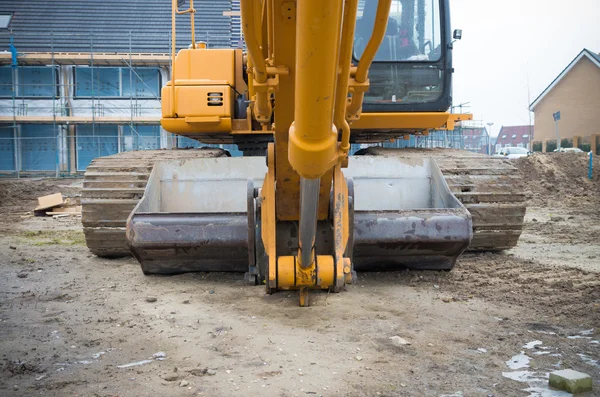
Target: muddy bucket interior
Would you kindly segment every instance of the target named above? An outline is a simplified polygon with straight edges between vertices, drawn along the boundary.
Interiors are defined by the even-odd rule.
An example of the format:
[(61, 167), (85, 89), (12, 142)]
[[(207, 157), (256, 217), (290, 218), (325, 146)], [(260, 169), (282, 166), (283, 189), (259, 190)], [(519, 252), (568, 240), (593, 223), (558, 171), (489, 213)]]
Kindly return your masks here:
[(355, 270), (361, 271), (378, 270), (390, 270), (400, 268), (429, 269), (452, 269), (459, 255), (468, 247), (472, 237), (472, 224), (469, 212), (451, 192), (434, 160), (429, 158), (407, 158), (372, 156), (359, 156), (350, 158), (349, 167), (343, 173), (350, 179), (353, 186), (354, 222), (352, 257)]
[(154, 166), (143, 197), (133, 211), (127, 222), (127, 238), (130, 249), (141, 264), (144, 273), (162, 273), (169, 274), (193, 271), (229, 271), (244, 272), (248, 270), (249, 256), (254, 244), (254, 227), (249, 230), (248, 209), (251, 204), (251, 216), (254, 216), (254, 189), (260, 187), (267, 171), (264, 158), (250, 157), (246, 158), (205, 158), (180, 161), (159, 162)]

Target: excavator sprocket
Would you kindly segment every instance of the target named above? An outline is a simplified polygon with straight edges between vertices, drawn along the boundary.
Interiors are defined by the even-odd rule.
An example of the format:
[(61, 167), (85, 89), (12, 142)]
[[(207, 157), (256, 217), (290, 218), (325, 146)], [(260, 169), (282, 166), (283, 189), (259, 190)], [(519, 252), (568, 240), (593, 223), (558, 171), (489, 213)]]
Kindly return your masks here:
[(228, 156), (228, 152), (221, 149), (204, 148), (200, 149), (182, 149), (131, 151), (94, 159), (88, 167), (84, 176), (82, 195), (82, 222), (87, 245), (91, 252), (102, 257), (118, 257), (131, 255), (125, 236), (125, 230), (127, 219), (134, 207), (142, 197), (150, 174), (155, 163), (159, 161)]
[(516, 167), (507, 159), (455, 149), (390, 149), (373, 147), (363, 150), (362, 154), (367, 155), (411, 158), (412, 157), (430, 157), (435, 159), (451, 191), (463, 204), (471, 214), (473, 223), (473, 238), (467, 251), (497, 251), (509, 249), (515, 246), (522, 231), (526, 207), (525, 196), (522, 190)]

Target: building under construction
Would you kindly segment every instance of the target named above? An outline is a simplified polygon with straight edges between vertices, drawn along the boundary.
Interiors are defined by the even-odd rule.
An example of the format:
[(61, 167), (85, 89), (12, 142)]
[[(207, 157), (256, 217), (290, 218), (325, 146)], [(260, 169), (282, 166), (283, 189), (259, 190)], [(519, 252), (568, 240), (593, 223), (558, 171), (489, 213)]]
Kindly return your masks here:
[[(35, 0), (22, 1), (9, 0), (0, 2), (0, 121), (0, 176), (32, 176), (39, 175), (68, 176), (82, 173), (94, 158), (131, 150), (163, 149), (205, 146), (197, 141), (168, 133), (160, 127), (161, 105), (161, 87), (170, 77), (171, 49), (171, 2), (162, 0), (74, 0), (66, 2)], [(236, 48), (242, 46), (238, 0), (215, 0), (196, 3), (195, 26), (196, 41), (205, 41), (209, 48)], [(409, 136), (379, 145), (390, 147), (438, 147), (457, 148), (489, 154), (489, 137), (484, 127), (479, 125), (463, 125), (452, 131), (432, 131), (426, 136)], [(176, 50), (188, 47), (191, 42), (190, 16), (181, 14), (177, 19), (178, 32)], [(236, 145), (221, 145), (234, 156), (241, 154)], [(353, 145), (354, 152), (369, 145)]]
[[(30, 1), (4, 1), (0, 3), (0, 112), (0, 173), (7, 176), (40, 175), (66, 176), (83, 172), (93, 158), (130, 150), (200, 146), (199, 142), (169, 134), (160, 127), (160, 89), (170, 76), (171, 30), (171, 3), (163, 0), (135, 0), (124, 2), (117, 0), (76, 0), (65, 2)], [(239, 1), (214, 0), (196, 4), (196, 41), (205, 41), (209, 48), (229, 48), (241, 45)], [(190, 16), (182, 15), (177, 18), (180, 33), (177, 37), (177, 50), (187, 47), (190, 43)], [(236, 148), (232, 145), (226, 149), (235, 152)]]

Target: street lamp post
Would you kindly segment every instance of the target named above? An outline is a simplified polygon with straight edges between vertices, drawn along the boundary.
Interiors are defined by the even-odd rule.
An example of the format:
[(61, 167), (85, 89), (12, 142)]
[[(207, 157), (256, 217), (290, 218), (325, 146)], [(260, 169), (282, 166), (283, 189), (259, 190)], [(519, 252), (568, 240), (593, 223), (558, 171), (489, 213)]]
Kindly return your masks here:
[(492, 143), (491, 139), (492, 133), (492, 127), (494, 123), (492, 122), (488, 122), (487, 125), (489, 127), (488, 134), (488, 154), (490, 155), (494, 154), (492, 152)]

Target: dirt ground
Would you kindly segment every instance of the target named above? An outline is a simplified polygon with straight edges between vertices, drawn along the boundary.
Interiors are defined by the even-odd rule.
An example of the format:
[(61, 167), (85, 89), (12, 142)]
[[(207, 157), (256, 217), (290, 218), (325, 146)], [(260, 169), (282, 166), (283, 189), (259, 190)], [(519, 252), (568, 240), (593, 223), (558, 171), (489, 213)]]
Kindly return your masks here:
[(77, 197), (82, 180), (0, 180), (0, 396), (250, 396), (533, 396), (554, 397), (571, 395), (547, 389), (548, 371), (570, 368), (592, 375), (595, 391), (584, 396), (600, 395), (600, 180), (586, 180), (585, 157), (568, 154), (548, 154), (517, 161), (530, 204), (521, 241), (515, 249), (497, 254), (465, 254), (452, 272), (430, 272), (360, 273), (358, 282), (339, 294), (312, 293), (310, 308), (298, 308), (296, 293), (265, 295), (263, 287), (246, 287), (240, 274), (198, 273), (167, 277), (144, 276), (133, 258), (109, 260), (92, 256), (85, 247), (79, 219), (30, 217), (37, 195), (60, 191), (66, 196)]

